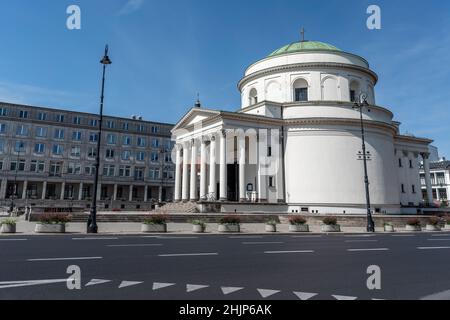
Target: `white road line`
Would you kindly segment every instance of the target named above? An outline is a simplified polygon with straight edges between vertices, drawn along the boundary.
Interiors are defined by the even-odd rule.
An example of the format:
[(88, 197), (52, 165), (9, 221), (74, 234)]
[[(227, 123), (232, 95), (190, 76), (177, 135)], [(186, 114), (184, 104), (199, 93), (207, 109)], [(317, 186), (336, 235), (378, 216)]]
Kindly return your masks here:
[(362, 252), (379, 251), (389, 251), (389, 249), (387, 248), (368, 248), (366, 249), (349, 249), (346, 251), (353, 252)]
[(263, 298), (267, 298), (281, 292), (280, 290), (261, 289), (256, 289)]
[(192, 239), (198, 239), (198, 237), (171, 237), (159, 236), (155, 238), (159, 239), (172, 240), (176, 240), (181, 239), (179, 240)]
[(450, 241), (450, 238), (446, 238), (438, 239), (440, 238), (437, 238), (433, 239), (428, 239), (428, 241)]
[(119, 289), (125, 288), (138, 285), (143, 283), (144, 282), (134, 281), (122, 281), (120, 285), (119, 284)]
[(0, 289), (11, 288), (21, 287), (32, 286), (43, 285), (50, 284), (63, 283), (68, 281), (68, 279), (58, 279), (54, 280), (41, 280), (21, 281), (16, 281), (0, 282)]
[(107, 245), (107, 247), (152, 247), (163, 246), (163, 244), (126, 244), (122, 245)]
[(0, 241), (28, 241), (28, 239), (0, 239)]
[(28, 259), (26, 260), (30, 262), (49, 261), (65, 261), (84, 260), (99, 260), (104, 258), (102, 257), (73, 257), (69, 258), (46, 258), (32, 259)]
[(262, 236), (230, 236), (229, 239), (261, 239), (265, 237)]
[(316, 251), (310, 250), (301, 250), (299, 251), (267, 251), (263, 253), (268, 254), (288, 254), (305, 253), (313, 253)]
[(446, 237), (450, 236), (450, 234), (446, 233), (442, 233), (444, 234), (438, 234), (430, 235), (433, 237)]
[(300, 300), (304, 301), (309, 300), (314, 297), (318, 295), (319, 294), (313, 293), (297, 292), (293, 292)]
[(170, 287), (175, 285), (175, 283), (153, 283), (153, 285), (152, 290), (154, 291), (164, 288)]
[(344, 235), (344, 237), (354, 238), (358, 238), (363, 237), (363, 238), (376, 237), (376, 235)]
[(450, 300), (450, 290), (449, 290), (447, 291), (446, 291), (438, 293), (421, 298), (420, 300), (424, 300), (439, 301)]
[(323, 237), (319, 235), (317, 236), (291, 236), (291, 238), (321, 238)]
[(224, 295), (228, 295), (244, 289), (243, 287), (221, 287), (221, 289)]
[(243, 245), (256, 245), (273, 244), (284, 244), (284, 242), (242, 242)]
[(191, 253), (189, 254), (161, 254), (157, 256), (162, 257), (181, 257), (198, 256), (216, 256), (220, 254), (216, 253)]
[(103, 284), (112, 282), (111, 280), (97, 279), (92, 279), (90, 282), (85, 285), (86, 287), (91, 286)]
[(346, 300), (350, 301), (353, 300), (357, 300), (357, 297), (347, 296), (337, 295), (333, 295), (331, 296), (337, 300), (341, 300), (345, 301)]
[(407, 234), (405, 235), (391, 235), (391, 237), (414, 237), (417, 235)]
[(100, 240), (119, 240), (119, 238), (115, 237), (103, 237), (95, 238), (97, 237), (93, 237), (91, 238), (72, 238), (73, 241), (83, 241)]
[(203, 289), (210, 287), (209, 285), (197, 285), (187, 284), (186, 287), (186, 292), (188, 292), (188, 293)]
[(450, 249), (450, 247), (419, 247), (416, 249), (421, 250), (443, 250)]
[(349, 243), (357, 243), (372, 242), (378, 242), (378, 240), (347, 240), (344, 242)]

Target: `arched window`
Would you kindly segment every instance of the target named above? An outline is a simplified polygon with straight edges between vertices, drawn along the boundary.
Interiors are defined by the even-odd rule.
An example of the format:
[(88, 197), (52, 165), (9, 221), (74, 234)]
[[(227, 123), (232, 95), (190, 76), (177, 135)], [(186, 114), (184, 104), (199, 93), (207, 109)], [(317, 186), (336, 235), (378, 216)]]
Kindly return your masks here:
[(350, 84), (350, 101), (353, 102), (358, 102), (358, 98), (360, 93), (360, 86), (359, 82), (354, 80)]
[(294, 101), (297, 102), (304, 102), (308, 101), (308, 82), (304, 79), (298, 79), (294, 82), (293, 87)]
[(249, 98), (249, 105), (254, 105), (258, 103), (258, 94), (256, 89), (254, 88), (253, 87), (250, 91)]

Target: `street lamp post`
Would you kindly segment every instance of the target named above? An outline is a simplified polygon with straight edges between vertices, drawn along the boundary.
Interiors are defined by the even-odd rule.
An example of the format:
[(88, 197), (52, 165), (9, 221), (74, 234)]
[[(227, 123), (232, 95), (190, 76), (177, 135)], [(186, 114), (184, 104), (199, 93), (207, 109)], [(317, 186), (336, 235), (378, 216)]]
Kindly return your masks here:
[(20, 161), (20, 154), (23, 147), (24, 149), (24, 145), (23, 142), (20, 142), (18, 146), (17, 155), (17, 159), (15, 169), (15, 176), (13, 190), (13, 195), (12, 193), (10, 208), (11, 214), (13, 213), (15, 206), (14, 199), (17, 193), (17, 198), (18, 196), (18, 188), (17, 183), (18, 173), (18, 169)]
[(97, 218), (97, 199), (98, 187), (100, 164), (100, 156), (102, 135), (103, 115), (104, 94), (105, 82), (105, 78), (106, 66), (112, 63), (108, 55), (108, 44), (105, 48), (104, 56), (100, 62), (103, 66), (102, 82), (101, 91), (100, 108), (99, 131), (97, 142), (97, 150), (95, 168), (94, 193), (92, 199), (92, 203), (87, 228), (87, 233), (91, 233), (95, 234), (98, 233)]
[(375, 224), (373, 219), (371, 210), (370, 193), (369, 187), (370, 185), (368, 175), (367, 163), (369, 154), (366, 151), (365, 136), (365, 132), (363, 116), (362, 109), (369, 106), (369, 104), (367, 101), (367, 95), (363, 93), (360, 96), (360, 101), (354, 103), (354, 109), (359, 109), (360, 115), (361, 130), (362, 142), (362, 154), (364, 166), (364, 177), (366, 198), (367, 210), (367, 232), (375, 232)]

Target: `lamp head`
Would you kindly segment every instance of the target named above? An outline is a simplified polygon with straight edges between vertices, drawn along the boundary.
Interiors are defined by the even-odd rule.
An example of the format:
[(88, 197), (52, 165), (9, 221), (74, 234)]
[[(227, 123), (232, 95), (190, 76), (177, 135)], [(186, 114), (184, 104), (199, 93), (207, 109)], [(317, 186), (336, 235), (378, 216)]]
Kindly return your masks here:
[(104, 65), (108, 65), (112, 64), (112, 62), (109, 57), (108, 54), (109, 48), (107, 44), (105, 48), (105, 52), (104, 56), (100, 62), (100, 63)]

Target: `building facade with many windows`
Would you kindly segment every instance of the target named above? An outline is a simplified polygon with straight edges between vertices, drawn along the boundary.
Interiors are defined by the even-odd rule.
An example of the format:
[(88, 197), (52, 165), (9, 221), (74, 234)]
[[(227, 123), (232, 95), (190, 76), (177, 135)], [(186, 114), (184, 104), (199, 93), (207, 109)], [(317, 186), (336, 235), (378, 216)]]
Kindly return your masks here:
[[(4, 206), (19, 205), (32, 205), (40, 207), (71, 208), (87, 209), (93, 196), (93, 185), (99, 133), (99, 115), (5, 103), (0, 103), (0, 199)], [(100, 183), (97, 196), (101, 208), (113, 210), (128, 209), (149, 209), (152, 203), (173, 200), (174, 168), (171, 157), (172, 144), (170, 131), (173, 126), (169, 124), (149, 122), (134, 116), (130, 119), (104, 116), (100, 162)]]
[[(448, 202), (450, 194), (450, 161), (445, 160), (445, 158), (442, 160), (430, 163), (430, 171), (433, 200), (439, 204)], [(425, 171), (422, 165), (420, 177), (421, 177), (422, 192), (424, 196), (424, 199), (426, 199), (426, 186)]]

